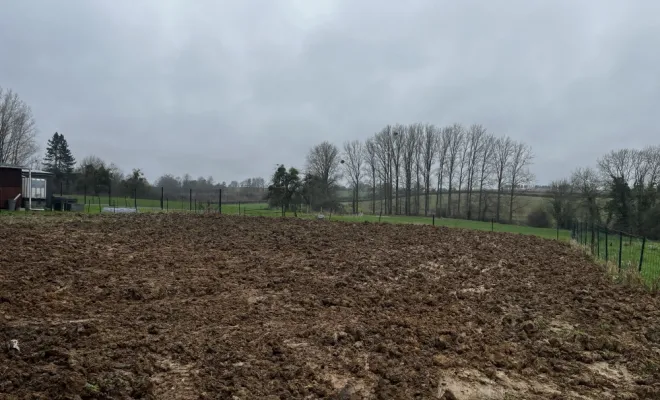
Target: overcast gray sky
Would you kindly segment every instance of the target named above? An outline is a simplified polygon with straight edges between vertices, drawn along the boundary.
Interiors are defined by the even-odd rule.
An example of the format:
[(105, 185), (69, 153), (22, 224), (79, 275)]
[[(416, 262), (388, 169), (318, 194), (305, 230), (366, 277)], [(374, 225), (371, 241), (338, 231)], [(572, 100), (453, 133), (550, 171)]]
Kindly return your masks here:
[(164, 173), (214, 176), (218, 181), (270, 175), (277, 162), (303, 167), (306, 149), (325, 139), (340, 145), (348, 139), (365, 139), (388, 123), (431, 122), (440, 125), (482, 123), (490, 132), (530, 143), (536, 155), (534, 171), (540, 184), (567, 174), (576, 166), (593, 163), (604, 152), (625, 146), (642, 146), (660, 142), (657, 119), (660, 103), (660, 1), (654, 0), (502, 0), (498, 1), (384, 0), (215, 0), (0, 0), (0, 86), (14, 89), (34, 110), (42, 145), (55, 130), (64, 134), (78, 160), (92, 153), (127, 170), (139, 166), (151, 180)]

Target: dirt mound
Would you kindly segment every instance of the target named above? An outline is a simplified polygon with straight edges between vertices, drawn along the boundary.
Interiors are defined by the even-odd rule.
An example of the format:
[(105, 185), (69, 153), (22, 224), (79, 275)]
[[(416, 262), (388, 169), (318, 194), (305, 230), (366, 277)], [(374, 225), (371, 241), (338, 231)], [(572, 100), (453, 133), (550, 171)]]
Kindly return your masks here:
[(154, 214), (93, 217), (88, 216), (3, 220), (0, 229), (0, 398), (96, 399), (141, 398), (166, 399), (226, 398), (233, 399), (282, 398), (390, 399), (395, 398), (492, 399), (627, 399), (660, 398), (660, 301), (650, 293), (612, 285), (595, 265), (565, 244), (527, 236), (404, 225), (355, 224), (289, 219)]

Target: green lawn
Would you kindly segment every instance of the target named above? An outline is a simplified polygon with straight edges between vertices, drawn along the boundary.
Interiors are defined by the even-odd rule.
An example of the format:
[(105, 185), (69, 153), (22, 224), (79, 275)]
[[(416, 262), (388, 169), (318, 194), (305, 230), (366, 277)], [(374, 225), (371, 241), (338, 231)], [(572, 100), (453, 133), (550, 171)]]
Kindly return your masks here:
[[(581, 243), (590, 249), (597, 258), (613, 265), (618, 268), (620, 264), (621, 269), (633, 269), (637, 270), (645, 281), (652, 282), (660, 277), (660, 243), (651, 241), (644, 242), (641, 238), (626, 236), (621, 237), (616, 234), (607, 234), (607, 238), (603, 232), (598, 232), (593, 235), (593, 245), (591, 231), (586, 234), (581, 236)], [(645, 249), (642, 255), (642, 247)]]
[[(438, 218), (434, 221), (432, 217), (416, 216), (391, 216), (365, 215), (361, 216), (345, 215), (333, 215), (325, 213), (326, 219), (351, 222), (372, 222), (395, 223), (424, 224), (449, 227), (489, 231), (516, 233), (532, 235), (550, 239), (570, 240), (570, 231), (566, 230), (557, 230), (553, 228), (535, 228), (523, 226), (476, 221), (456, 219)], [(282, 214), (277, 210), (268, 210), (265, 204), (260, 205), (250, 204), (242, 209), (242, 214), (247, 215), (278, 216)], [(304, 218), (315, 218), (317, 214), (306, 214), (298, 213), (299, 217)], [(287, 212), (287, 216), (293, 216), (293, 212)], [(223, 205), (223, 213), (231, 213), (226, 211)]]
[[(85, 203), (85, 211), (90, 213), (99, 212), (99, 208), (112, 206), (134, 208), (136, 203), (134, 199), (125, 197), (111, 197), (105, 196), (97, 197), (77, 195), (67, 196), (67, 197), (76, 198), (79, 203)], [(171, 199), (163, 201), (163, 210), (174, 211), (178, 210), (183, 211), (191, 211), (191, 204), (188, 198), (175, 200)], [(267, 203), (254, 203), (242, 204), (232, 203), (230, 204), (222, 204), (222, 209), (223, 213), (238, 214), (239, 207), (242, 213), (244, 207), (266, 208)], [(160, 199), (137, 199), (137, 206), (139, 211), (147, 212), (150, 211), (160, 211)], [(208, 202), (200, 202), (196, 204), (198, 211), (206, 210), (209, 206)], [(216, 203), (210, 205), (210, 210), (217, 210), (218, 205)], [(195, 204), (193, 199), (192, 208), (195, 211)]]

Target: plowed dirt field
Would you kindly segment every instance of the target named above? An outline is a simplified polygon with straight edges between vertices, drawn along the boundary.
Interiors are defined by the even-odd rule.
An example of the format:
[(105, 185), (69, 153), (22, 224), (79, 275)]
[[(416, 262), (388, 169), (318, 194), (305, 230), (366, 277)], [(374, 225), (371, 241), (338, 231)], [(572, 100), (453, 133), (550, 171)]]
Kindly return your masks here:
[(568, 244), (527, 236), (408, 225), (355, 224), (275, 218), (149, 214), (142, 215), (17, 218), (0, 220), (0, 391), (0, 399), (124, 399), (135, 398), (170, 399), (417, 399), (660, 399), (660, 300), (642, 290), (620, 287), (608, 281), (600, 269)]

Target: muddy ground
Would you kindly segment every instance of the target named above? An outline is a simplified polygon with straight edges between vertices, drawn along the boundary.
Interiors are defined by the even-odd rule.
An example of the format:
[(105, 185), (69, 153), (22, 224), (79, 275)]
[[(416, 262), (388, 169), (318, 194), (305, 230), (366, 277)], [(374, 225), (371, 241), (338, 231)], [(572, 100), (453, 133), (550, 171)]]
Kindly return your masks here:
[[(660, 399), (660, 302), (657, 296), (609, 282), (599, 268), (567, 244), (529, 236), (405, 225), (356, 224), (276, 218), (143, 214), (139, 215), (19, 218), (0, 221), (0, 398), (87, 399), (298, 399), (332, 398), (339, 399)], [(20, 352), (4, 344), (17, 339)]]

